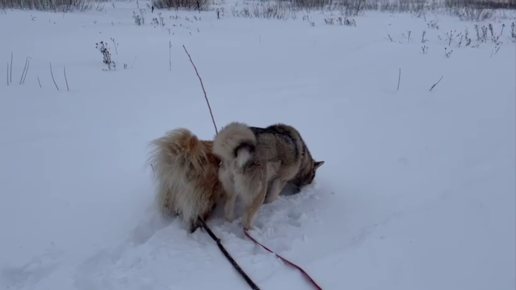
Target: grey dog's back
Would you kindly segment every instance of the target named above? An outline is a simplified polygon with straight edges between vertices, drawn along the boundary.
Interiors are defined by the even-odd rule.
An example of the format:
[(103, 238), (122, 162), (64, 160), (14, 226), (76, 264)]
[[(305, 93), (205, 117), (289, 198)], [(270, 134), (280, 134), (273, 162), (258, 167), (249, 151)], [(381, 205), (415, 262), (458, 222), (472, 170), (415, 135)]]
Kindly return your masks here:
[(213, 152), (222, 159), (225, 164), (224, 168), (232, 168), (231, 171), (236, 170), (249, 177), (253, 176), (257, 177), (263, 174), (267, 175), (267, 179), (276, 178), (286, 181), (293, 179), (300, 170), (303, 163), (303, 157), (307, 155), (306, 147), (298, 131), (291, 126), (283, 124), (277, 124), (269, 126), (265, 128), (254, 127), (250, 127), (243, 123), (233, 122), (221, 130), (214, 140), (213, 147)]
[(299, 163), (304, 150), (303, 141), (297, 130), (290, 126), (282, 124), (277, 124), (269, 126), (265, 128), (254, 127), (250, 127), (243, 123), (233, 122), (224, 127), (214, 139), (213, 148), (213, 152), (223, 160), (230, 162), (236, 159), (240, 166), (249, 165), (255, 162), (280, 162), (283, 166), (287, 166)]
[(299, 161), (300, 152), (302, 149), (302, 145), (299, 141), (299, 134), (283, 124), (276, 124), (265, 128), (253, 127), (249, 127), (250, 129), (256, 137), (256, 145), (254, 157), (257, 159), (265, 160), (271, 162), (281, 161), (285, 165), (295, 163)]

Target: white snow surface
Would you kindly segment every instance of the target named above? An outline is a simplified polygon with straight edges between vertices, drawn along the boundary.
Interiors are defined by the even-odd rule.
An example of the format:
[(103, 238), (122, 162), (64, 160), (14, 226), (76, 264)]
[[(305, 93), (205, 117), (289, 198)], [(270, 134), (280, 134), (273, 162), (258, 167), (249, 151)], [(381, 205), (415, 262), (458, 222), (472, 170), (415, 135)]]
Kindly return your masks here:
[[(412, 15), (369, 12), (355, 18), (357, 27), (324, 24), (331, 12), (297, 12), (297, 19), (279, 20), (234, 17), (229, 4), (221, 20), (213, 12), (147, 11), (144, 26), (136, 26), (132, 17), (137, 2), (107, 2), (103, 11), (52, 13), (7, 10), (0, 14), (0, 141), (0, 289), (62, 290), (201, 289), (249, 289), (204, 230), (189, 235), (177, 220), (164, 219), (153, 207), (155, 187), (147, 161), (148, 142), (175, 128), (186, 127), (203, 139), (212, 139), (215, 134), (200, 84), (182, 46), (186, 45), (203, 79), (218, 127), (237, 120), (258, 127), (280, 122), (297, 126), (316, 160), (325, 160), (313, 184), (296, 195), (285, 195), (260, 209), (252, 235), (271, 249), (301, 266), (325, 289), (438, 290), (514, 290), (515, 286), (515, 110), (516, 48), (509, 38), (511, 19), (491, 20), (479, 25), (493, 24), (497, 33), (506, 24), (499, 52), (490, 40), (476, 48), (459, 46), (456, 38), (449, 47), (446, 32), (468, 28), (475, 45), (474, 23), (443, 15), (427, 15), (439, 21), (440, 29), (430, 29), (424, 19)], [(257, 246), (243, 235), (240, 218), (228, 224), (219, 213), (208, 223), (240, 265), (262, 289), (313, 289), (301, 274)], [(117, 69), (108, 72), (95, 42), (108, 41)], [(13, 82), (7, 87), (6, 68), (13, 52)], [(31, 57), (25, 84), (19, 85), (26, 57)], [(166, 26), (154, 27), (151, 20), (161, 12)], [(449, 58), (445, 56), (444, 47), (454, 50)], [(50, 62), (59, 91), (50, 76)], [(429, 42), (420, 43), (423, 29)], [(67, 91), (63, 71), (65, 66), (69, 87)], [(428, 89), (442, 77), (441, 81), (432, 91)], [(172, 66), (169, 71), (169, 40)], [(307, 14), (315, 26), (302, 18)], [(111, 38), (119, 44), (116, 53)], [(421, 46), (429, 46), (424, 55)]]

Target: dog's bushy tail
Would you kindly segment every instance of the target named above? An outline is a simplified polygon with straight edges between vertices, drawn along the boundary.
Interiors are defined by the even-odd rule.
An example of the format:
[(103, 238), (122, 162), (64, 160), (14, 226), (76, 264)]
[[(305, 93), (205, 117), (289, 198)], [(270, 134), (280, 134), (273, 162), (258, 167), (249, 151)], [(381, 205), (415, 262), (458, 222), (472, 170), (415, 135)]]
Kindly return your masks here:
[(256, 138), (252, 130), (245, 124), (237, 122), (233, 122), (224, 127), (216, 136), (213, 142), (213, 153), (223, 160), (228, 161), (236, 161), (237, 167), (242, 167), (247, 161), (251, 159), (256, 148)]
[(186, 128), (180, 128), (167, 132), (164, 136), (151, 141), (152, 150), (149, 157), (148, 161), (152, 166), (158, 185), (158, 192), (156, 196), (156, 202), (160, 211), (167, 214), (171, 214), (180, 215), (185, 222), (191, 223), (208, 211), (210, 197), (211, 193), (205, 192), (197, 187), (195, 183), (190, 181), (195, 174), (204, 172), (203, 166), (207, 159), (207, 154), (211, 149)]

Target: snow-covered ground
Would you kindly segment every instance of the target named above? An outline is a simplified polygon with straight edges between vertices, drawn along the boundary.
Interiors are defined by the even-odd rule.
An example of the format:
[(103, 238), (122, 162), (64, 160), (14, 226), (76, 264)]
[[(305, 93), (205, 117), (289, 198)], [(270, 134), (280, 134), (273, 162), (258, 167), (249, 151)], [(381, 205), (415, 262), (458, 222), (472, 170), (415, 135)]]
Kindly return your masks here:
[[(515, 286), (515, 145), (516, 46), (510, 39), (512, 20), (507, 18), (483, 22), (479, 26), (492, 24), (496, 35), (505, 26), (498, 51), (489, 34), (486, 43), (478, 43), (473, 23), (442, 15), (427, 15), (427, 20), (410, 15), (369, 12), (355, 18), (357, 26), (327, 25), (323, 19), (339, 17), (338, 13), (296, 12), (296, 19), (280, 20), (234, 17), (229, 5), (221, 20), (214, 12), (146, 11), (144, 26), (137, 26), (132, 17), (137, 2), (106, 3), (104, 10), (62, 14), (10, 10), (0, 14), (0, 129), (0, 289), (82, 290), (155, 289), (248, 289), (205, 231), (188, 234), (177, 221), (164, 220), (153, 208), (154, 186), (146, 161), (149, 141), (176, 127), (186, 127), (204, 139), (214, 138), (214, 130), (199, 82), (182, 46), (186, 46), (200, 71), (219, 127), (236, 120), (262, 127), (281, 121), (298, 127), (316, 159), (326, 161), (313, 184), (298, 195), (286, 196), (261, 208), (253, 235), (268, 247), (303, 267), (325, 289), (438, 290), (513, 290)], [(243, 236), (239, 219), (230, 224), (217, 216), (209, 223), (238, 263), (262, 289), (312, 289), (302, 276)], [(108, 71), (95, 44), (108, 41), (117, 70)], [(8, 86), (6, 72), (14, 52), (12, 83)], [(19, 85), (26, 58), (31, 57), (25, 82)], [(161, 12), (165, 27), (154, 27), (151, 20)], [(467, 28), (472, 42), (467, 47), (459, 35)], [(50, 62), (59, 91), (51, 80)], [(436, 19), (440, 29), (428, 27)], [(447, 33), (456, 29), (450, 44)], [(445, 48), (454, 52), (447, 58)], [(233, 9), (244, 9), (244, 2)], [(426, 42), (421, 44), (424, 29)], [(65, 84), (64, 66), (69, 88)], [(111, 37), (118, 45), (116, 52)]]

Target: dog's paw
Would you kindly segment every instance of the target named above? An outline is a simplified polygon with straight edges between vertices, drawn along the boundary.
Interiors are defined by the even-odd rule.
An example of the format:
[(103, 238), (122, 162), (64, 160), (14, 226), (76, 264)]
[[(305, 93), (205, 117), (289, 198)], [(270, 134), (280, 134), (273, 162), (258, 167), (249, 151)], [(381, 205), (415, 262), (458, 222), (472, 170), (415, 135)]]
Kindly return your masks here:
[(253, 223), (252, 224), (248, 223), (243, 223), (243, 229), (247, 231), (253, 231), (259, 233), (263, 232), (261, 230), (261, 229), (263, 225), (260, 223), (257, 224)]
[(273, 197), (269, 196), (266, 196), (266, 197), (263, 204), (269, 204), (275, 201), (278, 197), (278, 195), (277, 195)]
[(234, 221), (234, 217), (231, 215), (232, 216), (226, 215), (225, 218), (227, 222), (232, 223)]
[(243, 226), (244, 231), (251, 231), (255, 229), (254, 225), (247, 223), (246, 224), (244, 221)]
[(256, 226), (252, 226), (248, 227), (249, 226), (244, 226), (244, 231), (245, 231), (256, 234), (261, 236), (263, 232), (262, 229)]

